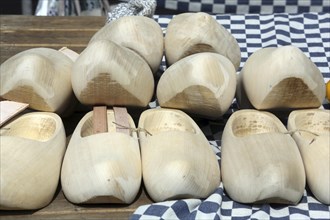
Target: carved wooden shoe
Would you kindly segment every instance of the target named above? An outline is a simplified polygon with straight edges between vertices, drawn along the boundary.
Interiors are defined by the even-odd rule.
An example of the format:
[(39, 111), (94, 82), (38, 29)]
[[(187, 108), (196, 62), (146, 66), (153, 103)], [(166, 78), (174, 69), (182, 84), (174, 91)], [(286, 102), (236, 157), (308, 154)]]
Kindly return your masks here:
[(217, 118), (224, 114), (229, 108), (234, 98), (236, 86), (236, 72), (234, 67), (230, 60), (223, 56), (215, 53), (199, 53), (184, 58), (169, 67), (163, 74), (159, 81), (157, 88), (157, 96), (160, 106), (164, 107), (180, 109), (185, 111), (191, 113), (210, 118)]
[(72, 85), (75, 95), (82, 104), (91, 105), (126, 106), (133, 106), (144, 107), (148, 105), (152, 97), (154, 89), (154, 78), (149, 66), (141, 57), (134, 52), (115, 43), (107, 40), (99, 40), (89, 44), (87, 48), (82, 52), (74, 64), (72, 72)]
[(36, 112), (22, 115), (10, 121), (1, 128), (0, 133), (1, 144), (0, 159), (0, 209), (9, 210), (39, 209), (49, 204), (53, 198), (58, 184), (61, 165), (65, 150), (66, 144), (66, 137), (63, 125), (60, 117), (53, 113), (44, 113)]
[(211, 194), (220, 184), (220, 169), (216, 157), (203, 133), (193, 120), (187, 115), (181, 111), (177, 110), (163, 109), (151, 109), (143, 112), (139, 121), (140, 135), (139, 133), (140, 140), (142, 159), (143, 180), (147, 191), (153, 200), (157, 202), (171, 199), (192, 198), (205, 198)]
[(10, 58), (1, 65), (0, 80), (0, 96), (5, 99), (20, 102), (28, 103), (30, 108), (41, 111), (54, 112), (61, 114), (71, 105), (74, 98), (71, 83), (71, 76), (72, 60), (62, 53), (56, 50), (48, 48), (34, 48), (21, 52)]
[[(113, 110), (107, 110), (107, 132), (94, 134), (93, 120), (93, 116), (92, 112), (87, 113), (81, 120), (77, 126), (72, 136), (66, 152), (62, 167), (61, 180), (63, 192), (68, 200), (74, 203), (131, 203), (135, 198), (139, 190), (142, 176), (141, 171), (141, 163), (138, 139), (134, 131), (131, 135), (122, 133), (116, 131), (115, 116)], [(132, 119), (129, 115), (129, 127), (136, 128)]]
[(308, 185), (312, 192), (319, 201), (328, 205), (330, 204), (330, 110), (311, 109), (309, 110), (297, 110), (290, 113), (288, 121), (288, 130), (290, 130), (300, 150), (304, 163), (307, 180)]
[(231, 198), (235, 201), (245, 203), (260, 203), (264, 202), (271, 203), (283, 203), (294, 204), (298, 203), (303, 194), (305, 186), (305, 175), (303, 163), (297, 145), (279, 119), (270, 113), (253, 110), (241, 110), (233, 113), (227, 122), (222, 137), (222, 149), (221, 164), (222, 180), (226, 191)]
[(318, 108), (323, 102), (325, 95), (325, 85), (323, 77), (320, 71), (314, 63), (299, 49), (293, 46), (284, 46), (277, 48), (264, 48), (257, 51), (250, 56), (244, 65), (241, 72), (242, 78), (242, 84), (250, 101), (255, 108), (260, 110), (273, 109)]
[(108, 24), (103, 27), (91, 38), (90, 43), (95, 41), (102, 40), (109, 40), (116, 43), (121, 46), (130, 49), (138, 54), (147, 62), (154, 73), (158, 71), (163, 55), (163, 49), (164, 45), (163, 34), (160, 25), (154, 20), (150, 18), (143, 16), (125, 16), (115, 20)]
[(238, 44), (235, 38), (221, 25), (210, 15), (200, 12), (198, 13), (184, 13), (177, 15), (170, 21), (166, 30), (165, 41), (165, 55), (167, 64), (170, 65), (185, 57), (196, 53), (205, 52), (212, 52), (220, 54), (228, 58), (233, 64), (236, 70), (239, 67), (241, 58), (240, 49)]

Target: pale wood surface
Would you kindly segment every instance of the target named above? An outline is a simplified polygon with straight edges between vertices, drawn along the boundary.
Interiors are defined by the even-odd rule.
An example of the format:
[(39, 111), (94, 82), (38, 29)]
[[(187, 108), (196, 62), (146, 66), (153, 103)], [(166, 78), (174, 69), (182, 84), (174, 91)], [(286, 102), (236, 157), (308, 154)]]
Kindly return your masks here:
[[(93, 34), (105, 24), (105, 17), (42, 17), (5, 15), (7, 16), (0, 16), (0, 62), (2, 63), (7, 59), (15, 54), (24, 50), (36, 47), (50, 47), (58, 50), (63, 47), (67, 47), (79, 53), (85, 48)], [(141, 187), (140, 191), (132, 204), (128, 205), (113, 205), (109, 204), (99, 205), (75, 205), (67, 201), (59, 187), (52, 202), (46, 207), (42, 209), (34, 211), (0, 211), (0, 219), (83, 219), (127, 219), (134, 211), (138, 207), (142, 205), (151, 203), (150, 199), (145, 192), (144, 187)], [(64, 122), (67, 132), (67, 136), (71, 133), (80, 119), (84, 114), (77, 113), (68, 118), (64, 118)]]

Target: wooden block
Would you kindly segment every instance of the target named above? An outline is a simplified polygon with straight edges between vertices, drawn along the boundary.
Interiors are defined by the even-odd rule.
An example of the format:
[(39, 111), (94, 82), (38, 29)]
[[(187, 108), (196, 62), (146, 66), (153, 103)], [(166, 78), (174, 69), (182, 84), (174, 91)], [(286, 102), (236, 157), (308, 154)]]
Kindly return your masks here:
[(6, 122), (24, 110), (29, 106), (29, 104), (12, 101), (1, 101), (0, 104), (0, 126), (1, 126)]
[(94, 106), (93, 111), (93, 126), (94, 134), (101, 133), (105, 133), (108, 131), (107, 120), (107, 107), (105, 106)]
[(114, 113), (115, 113), (116, 129), (117, 132), (121, 132), (126, 134), (130, 134), (130, 127), (128, 119), (128, 113), (126, 108), (124, 107), (113, 107)]

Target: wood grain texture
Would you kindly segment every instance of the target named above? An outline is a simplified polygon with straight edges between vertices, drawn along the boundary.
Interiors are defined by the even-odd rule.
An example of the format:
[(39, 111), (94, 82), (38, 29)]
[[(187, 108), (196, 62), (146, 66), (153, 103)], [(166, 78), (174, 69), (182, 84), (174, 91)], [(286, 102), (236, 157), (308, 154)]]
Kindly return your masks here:
[(175, 199), (206, 198), (220, 185), (220, 168), (216, 158), (206, 138), (201, 130), (195, 122), (186, 114), (180, 110), (159, 108), (160, 109), (150, 109), (143, 112), (140, 118), (138, 127), (147, 131), (139, 133), (142, 161), (143, 179), (147, 190), (152, 199), (157, 202)]
[[(74, 51), (81, 53), (88, 43), (90, 39), (105, 23), (105, 17), (44, 17), (30, 16), (0, 15), (0, 63), (2, 63), (10, 57), (22, 51), (37, 47), (46, 47), (58, 50), (63, 47), (68, 47)], [(65, 197), (60, 186), (59, 186), (55, 195), (51, 203), (47, 206), (41, 209), (32, 211), (0, 211), (0, 219), (94, 219), (127, 219), (139, 206), (152, 203), (149, 197), (145, 192), (144, 187), (141, 188), (135, 200), (130, 205), (113, 205), (109, 204), (101, 205), (76, 205), (69, 202)], [(68, 134), (69, 136), (82, 116), (83, 115), (76, 114), (64, 119), (66, 129), (70, 131)], [(29, 32), (29, 37), (25, 38), (25, 42), (18, 43), (14, 41), (16, 33), (23, 30)], [(56, 35), (62, 37), (62, 42), (54, 42), (52, 35), (57, 32), (63, 35)], [(76, 34), (67, 35), (68, 31)]]
[(8, 15), (4, 16), (0, 16), (0, 31), (1, 35), (0, 42), (0, 61), (1, 63), (10, 57), (24, 50), (37, 47), (49, 47), (57, 50), (65, 46), (79, 53), (85, 48), (91, 38), (105, 23), (105, 17), (47, 17), (27, 16)]
[(22, 115), (12, 120), (0, 129), (1, 146), (0, 157), (0, 210), (29, 210), (42, 208), (50, 203), (55, 193), (59, 179), (62, 160), (65, 152), (66, 142), (64, 127), (61, 118), (53, 113), (35, 112)]
[(305, 174), (302, 159), (298, 148), (295, 142), (279, 119), (271, 113), (254, 110), (240, 110), (233, 113), (228, 120), (224, 129), (222, 137), (222, 148), (221, 167), (223, 184), (229, 196), (235, 201), (243, 203), (270, 203), (297, 204), (303, 195), (305, 184)]
[(324, 79), (320, 71), (314, 63), (298, 48), (291, 45), (286, 46), (260, 49), (252, 54), (248, 59), (244, 65), (241, 72), (242, 82), (243, 87), (249, 100), (255, 108), (260, 110), (281, 109), (289, 109), (316, 108), (321, 106), (325, 96), (325, 86)]
[(328, 205), (330, 204), (330, 110), (310, 109), (308, 110), (297, 110), (290, 113), (288, 121), (288, 130), (292, 132), (292, 135), (298, 146), (304, 163), (307, 180), (307, 183), (312, 192), (319, 201)]

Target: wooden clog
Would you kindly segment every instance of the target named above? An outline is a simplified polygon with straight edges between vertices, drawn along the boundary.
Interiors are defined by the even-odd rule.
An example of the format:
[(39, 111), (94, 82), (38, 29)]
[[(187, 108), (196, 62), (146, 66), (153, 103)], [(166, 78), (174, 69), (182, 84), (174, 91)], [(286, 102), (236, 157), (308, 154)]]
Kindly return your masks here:
[(232, 103), (235, 94), (236, 84), (236, 71), (230, 60), (223, 56), (215, 53), (199, 53), (184, 58), (172, 65), (164, 72), (159, 81), (157, 88), (157, 96), (160, 106), (179, 109), (202, 116), (212, 118), (218, 118), (226, 112)]
[(293, 46), (285, 46), (277, 48), (264, 48), (257, 51), (250, 56), (244, 65), (240, 74), (242, 74), (242, 84), (247, 95), (250, 101), (255, 108), (260, 110), (281, 109), (314, 108), (321, 106), (325, 96), (325, 85), (323, 77), (320, 71), (314, 63), (299, 49)]
[(125, 47), (132, 50), (141, 56), (147, 62), (154, 73), (158, 71), (163, 55), (163, 49), (164, 45), (163, 34), (160, 26), (157, 22), (150, 18), (143, 16), (124, 16), (108, 24), (103, 27), (91, 38), (90, 43), (99, 40), (109, 40), (114, 42), (121, 46)]
[(163, 109), (151, 109), (143, 112), (140, 117), (139, 124), (140, 133), (139, 133), (142, 158), (142, 167), (144, 184), (148, 193), (154, 201), (158, 202), (171, 199), (192, 198), (204, 198), (210, 195), (220, 184), (220, 169), (216, 157), (203, 133), (193, 120), (183, 112), (179, 110)]
[(1, 147), (0, 156), (0, 209), (5, 210), (25, 210), (42, 208), (50, 203), (56, 191), (59, 179), (61, 165), (65, 150), (66, 144), (66, 137), (63, 125), (59, 116), (53, 113), (47, 113), (35, 112), (22, 115), (12, 120), (3, 126), (0, 130)]
[(166, 31), (165, 40), (165, 55), (167, 64), (170, 65), (187, 56), (201, 52), (215, 52), (227, 57), (233, 64), (236, 70), (237, 70), (240, 64), (241, 57), (239, 45), (234, 37), (220, 24), (211, 15), (200, 12), (198, 13), (183, 13), (175, 16), (169, 23)]
[(62, 53), (56, 50), (48, 48), (33, 48), (19, 53), (5, 61), (1, 66), (0, 75), (0, 96), (5, 99), (13, 101), (28, 103), (30, 108), (41, 111), (61, 113), (65, 111), (72, 102), (74, 96), (71, 85), (71, 76), (72, 60)]
[(330, 205), (330, 110), (310, 109), (308, 110), (297, 110), (290, 113), (288, 121), (288, 130), (291, 131), (292, 135), (298, 146), (304, 163), (307, 180), (307, 183), (312, 192), (318, 200), (325, 204)]
[(72, 72), (72, 87), (77, 98), (82, 104), (91, 105), (126, 106), (133, 106), (144, 107), (148, 105), (152, 97), (154, 89), (154, 80), (153, 75), (147, 63), (138, 55), (134, 52), (115, 43), (107, 40), (100, 40), (90, 43), (87, 48), (82, 52), (74, 64)]
[[(126, 134), (116, 131), (115, 116), (113, 110), (107, 110), (107, 132), (94, 134), (93, 117), (92, 112), (87, 113), (81, 120), (77, 126), (72, 136), (65, 155), (62, 167), (61, 180), (63, 192), (68, 200), (74, 203), (131, 203), (135, 198), (140, 188), (141, 180), (142, 176), (141, 171), (141, 163), (138, 139), (136, 133)], [(128, 116), (129, 125), (133, 130), (135, 127), (132, 118)]]
[(305, 175), (303, 163), (299, 150), (295, 142), (279, 119), (270, 113), (253, 110), (240, 110), (233, 113), (228, 120), (224, 129), (222, 137), (221, 164), (222, 179), (224, 187), (229, 196), (235, 201), (243, 203), (281, 203), (294, 204), (298, 203), (303, 194), (305, 186)]

